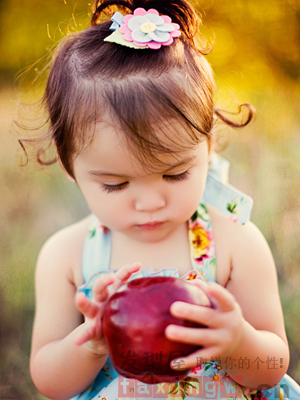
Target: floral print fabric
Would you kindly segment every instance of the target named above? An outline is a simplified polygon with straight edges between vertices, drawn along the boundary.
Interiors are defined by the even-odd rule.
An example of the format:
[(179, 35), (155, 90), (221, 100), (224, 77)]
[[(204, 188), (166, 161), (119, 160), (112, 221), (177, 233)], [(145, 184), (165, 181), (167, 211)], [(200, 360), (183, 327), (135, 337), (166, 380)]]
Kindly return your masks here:
[(216, 281), (216, 259), (215, 246), (211, 223), (207, 209), (204, 204), (200, 204), (197, 210), (188, 222), (189, 232), (189, 238), (191, 253), (191, 258), (194, 269), (200, 274), (205, 281)]

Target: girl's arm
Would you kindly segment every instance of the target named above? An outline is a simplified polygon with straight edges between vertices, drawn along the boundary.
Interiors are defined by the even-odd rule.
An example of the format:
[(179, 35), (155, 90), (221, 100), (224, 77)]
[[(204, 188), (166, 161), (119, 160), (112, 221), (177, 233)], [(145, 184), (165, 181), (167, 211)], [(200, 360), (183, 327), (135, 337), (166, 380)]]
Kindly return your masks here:
[[(257, 384), (273, 387), (280, 381), (288, 369), (289, 361), (289, 349), (285, 331), (283, 314), (279, 294), (276, 266), (268, 244), (258, 228), (253, 223), (249, 223), (245, 226), (234, 225), (235, 236), (235, 243), (232, 243), (232, 273), (226, 288), (232, 295), (241, 308), (244, 319), (244, 333), (239, 344), (236, 348), (231, 357), (237, 360), (242, 356), (251, 360), (248, 376), (244, 378), (246, 386), (257, 388)], [(241, 368), (237, 366), (227, 366), (228, 373), (242, 375), (247, 366)]]
[(75, 261), (74, 252), (77, 253), (78, 247), (82, 247), (70, 227), (59, 232), (47, 241), (41, 251), (37, 262), (35, 282), (36, 288), (36, 310), (33, 331), (30, 364), (31, 376), (38, 390), (46, 396), (52, 399), (67, 399), (84, 390), (94, 379), (106, 361), (107, 351), (103, 347), (103, 352), (93, 353), (87, 345), (81, 346), (75, 345), (75, 339), (84, 328), (82, 315), (76, 306), (74, 301), (76, 290), (71, 265)]
[(193, 329), (171, 326), (167, 327), (166, 334), (170, 339), (202, 345), (202, 349), (185, 358), (185, 366), (190, 367), (207, 360), (219, 361), (232, 378), (244, 386), (255, 389), (272, 387), (278, 383), (286, 372), (289, 362), (289, 353), (278, 289), (276, 270), (273, 258), (266, 242), (259, 230), (250, 222), (243, 226), (229, 222), (224, 235), (224, 240), (229, 241), (226, 245), (231, 247), (231, 268), (230, 277), (225, 288), (217, 284), (205, 284), (200, 281), (196, 283), (212, 298), (215, 304), (215, 309), (209, 309), (184, 303), (174, 303), (171, 308), (172, 314), (182, 317), (207, 325), (208, 329)]
[[(60, 232), (47, 241), (40, 253), (37, 264), (36, 275), (36, 312), (33, 331), (32, 346), (30, 361), (31, 376), (38, 390), (46, 396), (52, 399), (68, 399), (86, 389), (93, 381), (107, 360), (108, 350), (99, 325), (101, 309), (100, 300), (106, 301), (108, 293), (106, 286), (116, 280), (113, 275), (107, 275), (96, 281), (94, 295), (99, 304), (94, 303), (80, 295), (75, 299), (76, 289), (74, 273), (71, 265), (81, 260), (82, 248), (82, 237), (71, 227)], [(89, 317), (83, 323), (83, 317), (77, 306)], [(126, 278), (128, 274), (123, 274), (121, 280)], [(82, 271), (79, 264), (78, 274)], [(117, 274), (122, 275), (122, 269)]]

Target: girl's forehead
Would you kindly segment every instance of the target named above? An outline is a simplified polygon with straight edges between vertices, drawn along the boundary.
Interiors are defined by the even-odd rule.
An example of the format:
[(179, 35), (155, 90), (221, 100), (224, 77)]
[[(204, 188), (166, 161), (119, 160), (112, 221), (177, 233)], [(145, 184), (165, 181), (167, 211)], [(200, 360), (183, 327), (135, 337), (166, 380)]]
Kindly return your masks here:
[(203, 140), (199, 145), (193, 148), (183, 149), (180, 151), (158, 154), (154, 163), (150, 156), (145, 162), (141, 162), (138, 156), (139, 150), (135, 145), (128, 143), (124, 132), (120, 131), (117, 126), (111, 123), (98, 123), (93, 133), (89, 137), (85, 147), (74, 159), (74, 168), (95, 173), (95, 175), (102, 173), (110, 173), (128, 175), (137, 174), (139, 175), (151, 172), (158, 172), (165, 171), (169, 168), (175, 168), (176, 166), (194, 162), (198, 158), (206, 158), (208, 154), (207, 140)]

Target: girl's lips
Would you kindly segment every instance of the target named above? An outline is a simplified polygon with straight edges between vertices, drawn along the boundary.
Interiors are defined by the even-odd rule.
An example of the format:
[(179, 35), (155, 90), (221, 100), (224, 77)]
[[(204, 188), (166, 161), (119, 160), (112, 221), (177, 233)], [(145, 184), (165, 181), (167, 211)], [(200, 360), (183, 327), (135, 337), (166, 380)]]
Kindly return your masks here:
[(137, 225), (138, 229), (139, 228), (143, 230), (153, 230), (157, 229), (164, 224), (162, 223), (164, 222), (152, 221), (154, 222), (145, 223), (147, 224)]

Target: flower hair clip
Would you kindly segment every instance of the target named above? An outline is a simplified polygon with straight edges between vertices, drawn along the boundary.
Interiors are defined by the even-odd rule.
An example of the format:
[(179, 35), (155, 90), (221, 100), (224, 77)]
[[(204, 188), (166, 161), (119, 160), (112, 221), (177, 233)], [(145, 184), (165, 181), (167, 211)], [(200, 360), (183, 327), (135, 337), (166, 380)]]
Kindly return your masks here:
[(123, 16), (120, 12), (116, 12), (111, 19), (113, 22), (109, 29), (114, 31), (113, 33), (104, 39), (104, 41), (110, 42), (137, 49), (160, 49), (162, 45), (167, 46), (172, 45), (174, 38), (181, 36), (180, 27), (177, 23), (173, 23), (169, 16), (162, 15), (160, 16), (158, 11), (154, 9), (150, 9), (147, 11), (142, 8), (137, 8), (134, 13)]

